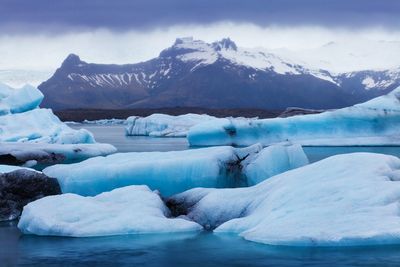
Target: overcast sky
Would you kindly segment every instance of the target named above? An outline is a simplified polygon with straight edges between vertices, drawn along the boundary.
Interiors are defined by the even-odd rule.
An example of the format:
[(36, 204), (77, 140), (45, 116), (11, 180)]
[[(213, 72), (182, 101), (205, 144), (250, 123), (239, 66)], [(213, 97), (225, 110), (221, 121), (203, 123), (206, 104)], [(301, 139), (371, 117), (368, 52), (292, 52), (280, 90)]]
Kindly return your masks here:
[(157, 55), (162, 49), (172, 44), (176, 37), (193, 36), (210, 42), (225, 37), (231, 37), (239, 46), (276, 48), (285, 47), (293, 50), (317, 47), (331, 41), (367, 44), (369, 40), (400, 41), (400, 0), (394, 0), (200, 0), (82, 0), (0, 0), (0, 51), (4, 54), (0, 58), (0, 69), (22, 68), (27, 69), (53, 69), (58, 67), (67, 54), (73, 52), (79, 54), (84, 60), (96, 62), (131, 63), (145, 60)]

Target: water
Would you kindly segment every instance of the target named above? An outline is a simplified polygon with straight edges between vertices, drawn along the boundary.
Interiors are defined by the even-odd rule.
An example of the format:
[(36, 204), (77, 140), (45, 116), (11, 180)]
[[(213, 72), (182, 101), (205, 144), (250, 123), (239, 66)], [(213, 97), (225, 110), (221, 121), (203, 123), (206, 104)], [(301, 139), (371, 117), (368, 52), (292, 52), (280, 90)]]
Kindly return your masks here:
[(12, 266), (16, 265), (23, 266), (131, 266), (172, 266), (176, 267), (185, 266), (298, 266), (397, 266), (400, 261), (399, 247), (394, 246), (353, 248), (293, 248), (268, 246), (246, 241), (234, 235), (205, 233), (188, 234), (130, 235), (109, 237), (81, 238), (41, 237), (27, 236), (18, 236), (12, 241), (14, 245), (10, 247), (10, 241), (4, 242), (0, 239), (0, 248), (7, 248), (10, 257), (7, 262), (3, 261), (3, 266)]
[[(7, 266), (177, 266), (286, 266), (400, 266), (400, 246), (361, 247), (335, 248), (301, 248), (268, 246), (246, 241), (236, 235), (216, 234), (209, 232), (185, 234), (131, 235), (89, 238), (72, 238), (27, 236), (21, 235), (15, 224), (2, 223), (0, 227), (0, 267)], [(185, 138), (168, 138), (126, 137), (122, 126), (107, 126), (85, 125), (84, 127), (93, 132), (97, 141), (115, 144), (120, 152), (135, 151), (164, 151), (189, 149)], [(312, 162), (340, 153), (365, 152), (371, 152), (382, 153), (400, 156), (400, 147), (305, 147), (305, 151)], [(74, 125), (74, 128), (80, 128), (82, 125)]]
[(125, 131), (124, 126), (120, 125), (116, 125), (106, 126), (102, 125), (82, 124), (75, 124), (70, 126), (75, 129), (85, 128), (93, 133), (97, 142), (114, 144), (113, 145), (117, 148), (119, 152), (132, 152), (155, 151), (161, 151), (184, 150), (189, 148), (186, 138), (152, 138), (144, 136), (125, 136)]

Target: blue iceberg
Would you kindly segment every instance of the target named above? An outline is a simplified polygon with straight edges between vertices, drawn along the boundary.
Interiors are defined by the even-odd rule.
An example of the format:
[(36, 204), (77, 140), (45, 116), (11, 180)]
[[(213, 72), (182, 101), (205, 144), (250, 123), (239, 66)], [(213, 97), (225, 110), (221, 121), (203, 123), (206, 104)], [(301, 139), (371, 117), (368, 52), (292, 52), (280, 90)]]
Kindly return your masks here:
[(400, 145), (400, 139), (399, 135), (400, 129), (400, 87), (387, 95), (376, 98), (364, 103), (333, 111), (328, 111), (319, 114), (305, 115), (283, 118), (252, 120), (242, 120), (220, 119), (202, 123), (194, 126), (189, 130), (188, 139), (191, 146), (227, 145), (244, 146), (256, 143), (267, 145), (278, 143), (294, 143), (304, 145), (324, 146), (371, 145)]
[(51, 166), (43, 170), (45, 174), (58, 179), (63, 193), (74, 193), (86, 196), (91, 196), (120, 187), (143, 184), (147, 185), (153, 190), (159, 190), (163, 196), (169, 196), (196, 187), (214, 187), (218, 188), (247, 186), (261, 181), (275, 174), (307, 164), (307, 159), (301, 147), (280, 146), (263, 149), (261, 145), (257, 144), (246, 148), (220, 147), (215, 147), (182, 151), (118, 153), (105, 157), (95, 157), (76, 164), (60, 165)]

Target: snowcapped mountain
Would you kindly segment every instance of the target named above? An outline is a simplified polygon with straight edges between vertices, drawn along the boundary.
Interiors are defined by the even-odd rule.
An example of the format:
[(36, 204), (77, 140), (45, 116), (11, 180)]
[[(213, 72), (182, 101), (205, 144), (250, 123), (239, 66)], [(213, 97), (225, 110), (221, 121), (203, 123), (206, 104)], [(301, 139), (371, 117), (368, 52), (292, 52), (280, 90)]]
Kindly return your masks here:
[(72, 54), (67, 57), (61, 66), (50, 79), (40, 85), (39, 89), (46, 95), (43, 106), (59, 109), (76, 108), (128, 108), (151, 107), (190, 107), (233, 108), (244, 107), (274, 109), (283, 109), (290, 106), (319, 109), (324, 108), (337, 108), (350, 105), (384, 94), (400, 85), (400, 69), (377, 71), (358, 71), (339, 74), (310, 66), (302, 61), (267, 51), (240, 48), (229, 38), (212, 43), (208, 43), (190, 38), (178, 38), (172, 46), (162, 51), (158, 57), (145, 62), (123, 65), (86, 63), (77, 56)]

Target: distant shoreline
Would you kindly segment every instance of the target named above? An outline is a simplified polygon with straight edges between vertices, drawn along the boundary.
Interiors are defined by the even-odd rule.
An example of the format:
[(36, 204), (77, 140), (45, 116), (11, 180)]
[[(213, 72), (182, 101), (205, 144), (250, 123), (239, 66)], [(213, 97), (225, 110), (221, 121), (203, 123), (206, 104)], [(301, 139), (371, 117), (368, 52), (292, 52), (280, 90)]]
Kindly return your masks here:
[(109, 119), (113, 118), (118, 119), (125, 119), (130, 116), (136, 115), (145, 117), (155, 113), (159, 113), (171, 115), (180, 115), (190, 113), (211, 115), (217, 117), (248, 117), (271, 118), (276, 117), (284, 111), (282, 110), (275, 110), (253, 109), (245, 108), (219, 109), (197, 108), (175, 107), (173, 108), (154, 108), (132, 109), (78, 109), (58, 110), (53, 112), (63, 121), (72, 121), (81, 122), (85, 120), (90, 120)]

